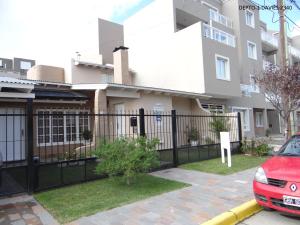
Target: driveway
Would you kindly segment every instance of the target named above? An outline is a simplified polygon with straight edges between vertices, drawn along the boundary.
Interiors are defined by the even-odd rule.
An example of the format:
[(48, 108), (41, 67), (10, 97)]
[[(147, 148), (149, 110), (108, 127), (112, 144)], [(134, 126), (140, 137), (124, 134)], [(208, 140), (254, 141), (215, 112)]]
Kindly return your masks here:
[(223, 176), (176, 168), (153, 172), (152, 175), (188, 183), (192, 186), (167, 193), (144, 200), (110, 210), (101, 212), (87, 217), (83, 217), (71, 223), (73, 225), (126, 225), (154, 225), (179, 225), (183, 224), (188, 225), (197, 225), (221, 213), (239, 205), (249, 200), (253, 199), (252, 188), (252, 181), (255, 169), (248, 170), (231, 175)]

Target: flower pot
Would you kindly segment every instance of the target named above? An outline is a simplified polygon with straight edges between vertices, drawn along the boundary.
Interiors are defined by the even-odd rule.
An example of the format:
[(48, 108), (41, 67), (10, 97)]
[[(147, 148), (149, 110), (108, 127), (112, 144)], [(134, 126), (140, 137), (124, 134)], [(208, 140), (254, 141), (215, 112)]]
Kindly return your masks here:
[(190, 144), (192, 145), (190, 146), (198, 146), (198, 140), (191, 140)]

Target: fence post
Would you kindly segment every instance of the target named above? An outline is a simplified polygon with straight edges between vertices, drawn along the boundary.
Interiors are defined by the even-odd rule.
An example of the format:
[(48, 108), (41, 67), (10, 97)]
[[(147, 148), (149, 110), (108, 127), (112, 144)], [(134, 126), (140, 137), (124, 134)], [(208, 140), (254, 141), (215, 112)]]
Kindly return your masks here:
[(171, 112), (172, 122), (172, 137), (173, 153), (173, 161), (174, 167), (177, 167), (178, 163), (177, 152), (177, 129), (176, 114), (176, 110), (172, 110)]
[(141, 108), (139, 110), (139, 115), (140, 131), (140, 136), (146, 137), (145, 136), (145, 117), (144, 110), (145, 109)]
[(27, 178), (28, 192), (31, 193), (34, 191), (35, 175), (34, 169), (33, 150), (33, 114), (32, 103), (32, 99), (28, 99), (27, 101), (26, 108), (26, 116), (27, 120), (26, 123), (27, 127), (26, 134), (27, 146), (26, 144), (27, 154), (27, 161), (28, 165), (27, 174)]
[(241, 118), (241, 114), (242, 113), (238, 112), (238, 136), (240, 144), (242, 141), (242, 127)]

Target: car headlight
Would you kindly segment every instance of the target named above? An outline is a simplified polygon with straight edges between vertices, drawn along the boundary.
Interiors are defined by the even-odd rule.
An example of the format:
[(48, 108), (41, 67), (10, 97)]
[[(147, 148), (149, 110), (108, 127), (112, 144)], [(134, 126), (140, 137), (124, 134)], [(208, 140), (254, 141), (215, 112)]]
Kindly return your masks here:
[(256, 172), (255, 176), (255, 180), (258, 182), (266, 184), (268, 184), (267, 178), (264, 171), (262, 167), (259, 167)]

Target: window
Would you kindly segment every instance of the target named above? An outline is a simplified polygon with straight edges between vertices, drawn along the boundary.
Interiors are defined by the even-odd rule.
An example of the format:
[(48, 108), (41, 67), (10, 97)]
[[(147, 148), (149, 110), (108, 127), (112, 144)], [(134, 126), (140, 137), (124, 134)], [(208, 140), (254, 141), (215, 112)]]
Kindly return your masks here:
[(211, 113), (218, 114), (224, 114), (224, 105), (208, 104), (202, 104), (202, 108), (209, 110)]
[(3, 68), (3, 63), (1, 59), (0, 60), (0, 68)]
[(250, 75), (250, 83), (252, 91), (253, 92), (259, 93), (259, 88), (255, 81), (255, 75), (251, 74)]
[(232, 112), (240, 112), (242, 114), (242, 118), (243, 126), (244, 131), (250, 131), (250, 115), (249, 111), (251, 111), (247, 108), (235, 107), (232, 107)]
[(252, 59), (255, 59), (256, 61), (257, 57), (256, 44), (252, 42), (248, 41), (247, 41), (248, 57)]
[(216, 56), (216, 73), (217, 79), (228, 80), (230, 80), (230, 70), (229, 59), (226, 57), (221, 56), (217, 55)]
[(248, 10), (246, 10), (245, 13), (246, 24), (251, 27), (254, 28), (255, 26), (254, 13)]
[(263, 127), (263, 112), (257, 112), (255, 113), (256, 121), (256, 127)]
[(69, 111), (59, 110), (39, 110), (37, 114), (38, 114), (37, 119), (37, 144), (39, 145), (56, 144), (60, 143), (61, 144), (73, 142), (71, 143), (78, 143), (83, 140), (81, 136), (82, 132), (89, 129), (90, 125), (89, 122), (89, 118), (88, 111), (83, 111), (73, 110)]
[(31, 62), (23, 61), (21, 61), (20, 64), (20, 69), (25, 70), (29, 70), (32, 66), (31, 67)]

